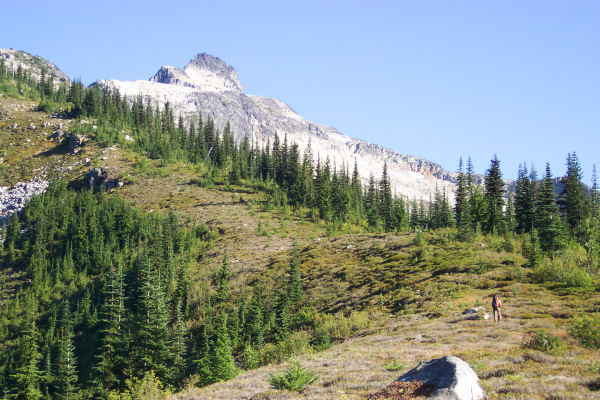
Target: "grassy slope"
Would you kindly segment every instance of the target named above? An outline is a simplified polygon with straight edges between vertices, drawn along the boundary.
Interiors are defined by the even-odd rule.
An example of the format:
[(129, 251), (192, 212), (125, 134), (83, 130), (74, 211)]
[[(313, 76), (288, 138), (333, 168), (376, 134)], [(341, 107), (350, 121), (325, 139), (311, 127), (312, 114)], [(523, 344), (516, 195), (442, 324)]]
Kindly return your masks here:
[[(176, 397), (183, 399), (243, 399), (262, 392), (274, 399), (360, 399), (391, 382), (403, 371), (387, 372), (382, 363), (395, 358), (410, 369), (420, 360), (451, 354), (464, 358), (477, 371), (490, 398), (546, 398), (552, 394), (557, 398), (600, 398), (598, 371), (599, 352), (581, 348), (566, 335), (566, 322), (577, 312), (600, 311), (600, 295), (596, 292), (574, 292), (532, 284), (516, 241), (516, 252), (504, 253), (500, 240), (481, 237), (469, 244), (455, 243), (450, 230), (424, 235), (423, 244), (415, 244), (414, 234), (386, 235), (345, 235), (327, 238), (323, 226), (304, 219), (301, 215), (261, 209), (262, 193), (258, 188), (219, 186), (205, 188), (198, 185), (198, 171), (182, 163), (160, 166), (158, 162), (146, 160), (126, 148), (98, 149), (91, 146), (85, 155), (129, 183), (116, 192), (150, 212), (173, 208), (189, 222), (206, 223), (219, 234), (212, 249), (200, 267), (192, 272), (192, 301), (202, 301), (199, 297), (226, 249), (233, 275), (231, 285), (236, 296), (245, 296), (249, 287), (270, 287), (284, 273), (294, 237), (302, 248), (302, 273), (306, 299), (318, 310), (347, 313), (355, 309), (368, 310), (372, 317), (371, 328), (326, 351), (300, 358), (304, 365), (317, 371), (322, 378), (302, 394), (273, 391), (268, 386), (268, 374), (282, 371), (287, 365), (269, 366), (242, 374), (233, 380), (201, 389), (189, 388)], [(20, 128), (32, 121), (38, 126), (49, 118), (41, 113), (31, 111), (31, 103), (0, 99), (3, 112), (0, 122), (0, 143), (6, 155), (0, 182), (4, 185), (31, 178), (35, 170), (59, 163), (72, 179), (80, 175), (82, 167), (66, 169), (82, 157), (63, 154), (52, 143), (42, 140), (46, 132), (10, 128), (15, 120)], [(526, 333), (541, 326), (562, 337), (567, 344), (562, 354), (553, 355), (521, 348)], [(465, 307), (479, 305), (488, 307), (493, 291), (498, 291), (504, 300), (505, 321), (496, 325), (489, 321), (465, 321), (459, 316)], [(21, 164), (19, 171), (8, 167)]]

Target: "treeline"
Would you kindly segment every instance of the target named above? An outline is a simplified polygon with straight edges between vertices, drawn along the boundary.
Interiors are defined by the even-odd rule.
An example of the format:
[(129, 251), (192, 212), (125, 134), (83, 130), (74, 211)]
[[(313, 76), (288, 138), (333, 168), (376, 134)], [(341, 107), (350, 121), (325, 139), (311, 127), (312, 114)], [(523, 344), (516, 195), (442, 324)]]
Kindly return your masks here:
[(67, 92), (66, 98), (71, 107), (64, 114), (72, 118), (95, 118), (97, 126), (96, 131), (89, 131), (101, 143), (108, 144), (119, 142), (125, 144), (122, 130), (130, 132), (136, 148), (151, 157), (169, 161), (175, 160), (206, 165), (210, 168), (209, 175), (223, 175), (232, 185), (247, 181), (274, 182), (276, 187), (271, 197), (279, 205), (308, 208), (313, 218), (325, 220), (333, 227), (348, 221), (354, 224), (361, 224), (369, 229), (390, 231), (407, 229), (409, 221), (406, 202), (401, 197), (394, 197), (386, 166), (378, 182), (372, 176), (368, 186), (363, 187), (356, 164), (350, 173), (348, 165), (333, 165), (330, 159), (315, 159), (310, 146), (301, 153), (298, 145), (276, 135), (262, 148), (251, 143), (247, 136), (237, 143), (228, 123), (221, 132), (216, 128), (213, 120), (199, 115), (196, 120), (186, 122), (180, 117), (176, 118), (168, 102), (162, 110), (142, 101), (141, 97), (135, 98), (131, 104), (116, 91), (102, 90), (97, 86), (86, 88), (74, 81)]

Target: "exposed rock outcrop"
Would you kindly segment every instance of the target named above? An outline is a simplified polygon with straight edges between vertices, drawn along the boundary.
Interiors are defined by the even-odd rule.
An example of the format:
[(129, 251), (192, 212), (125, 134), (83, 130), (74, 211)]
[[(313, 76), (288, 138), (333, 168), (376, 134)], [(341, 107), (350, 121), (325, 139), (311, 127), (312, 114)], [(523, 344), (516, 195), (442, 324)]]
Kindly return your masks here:
[(21, 182), (10, 188), (4, 187), (0, 187), (0, 226), (10, 220), (13, 214), (21, 211), (29, 199), (33, 196), (44, 192), (48, 186), (48, 182), (40, 179), (35, 179), (28, 182)]
[(110, 178), (107, 170), (101, 167), (90, 169), (87, 175), (86, 180), (88, 188), (99, 187), (100, 185), (104, 185), (105, 190), (111, 190), (124, 185), (122, 181), (116, 178)]
[(432, 360), (428, 362), (423, 361), (415, 368), (400, 377), (397, 381), (404, 382), (420, 381), (427, 385), (432, 385), (436, 387), (429, 398), (437, 400), (476, 400), (483, 399), (485, 395), (479, 383), (479, 379), (475, 373), (466, 362), (459, 358), (454, 356), (446, 356), (441, 358)]
[(55, 65), (49, 61), (43, 58), (23, 51), (11, 49), (0, 49), (0, 59), (3, 59), (6, 66), (13, 74), (16, 74), (20, 66), (22, 71), (37, 81), (39, 81), (42, 75), (42, 71), (44, 69), (45, 79), (51, 78), (55, 87), (59, 87), (61, 84), (65, 84), (70, 81), (66, 74)]
[(78, 153), (85, 144), (86, 143), (86, 139), (84, 136), (73, 133), (68, 137), (67, 142), (67, 147), (70, 152), (74, 154)]

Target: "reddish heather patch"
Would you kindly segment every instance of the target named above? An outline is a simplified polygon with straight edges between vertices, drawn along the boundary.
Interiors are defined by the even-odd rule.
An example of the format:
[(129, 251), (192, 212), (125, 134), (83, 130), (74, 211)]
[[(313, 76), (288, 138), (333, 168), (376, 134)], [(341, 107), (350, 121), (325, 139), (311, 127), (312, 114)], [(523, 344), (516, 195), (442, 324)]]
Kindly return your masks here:
[(434, 390), (435, 386), (431, 385), (427, 385), (420, 381), (404, 382), (396, 381), (383, 389), (369, 396), (368, 400), (410, 400), (423, 398), (427, 398)]

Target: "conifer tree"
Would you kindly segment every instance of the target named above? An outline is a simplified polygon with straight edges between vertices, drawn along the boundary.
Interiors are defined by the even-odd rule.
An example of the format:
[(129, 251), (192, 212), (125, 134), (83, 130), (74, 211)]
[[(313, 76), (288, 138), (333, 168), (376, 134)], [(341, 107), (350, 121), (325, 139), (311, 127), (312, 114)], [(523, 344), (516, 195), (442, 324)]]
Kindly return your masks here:
[(72, 400), (80, 398), (78, 391), (77, 378), (78, 380), (77, 369), (77, 364), (75, 352), (72, 322), (68, 300), (64, 302), (61, 329), (61, 334), (57, 361), (56, 392), (58, 398), (64, 400)]
[(213, 377), (215, 382), (229, 380), (237, 375), (237, 371), (232, 353), (232, 349), (227, 324), (227, 316), (223, 311), (219, 317), (213, 353), (212, 368)]
[(566, 223), (572, 236), (581, 242), (585, 240), (585, 236), (584, 221), (586, 217), (586, 200), (583, 183), (581, 182), (582, 176), (581, 167), (577, 156), (575, 152), (567, 156), (567, 172), (564, 181), (564, 188), (561, 194), (560, 202), (564, 214)]
[(171, 352), (172, 346), (169, 339), (167, 308), (165, 302), (164, 293), (157, 275), (148, 259), (145, 257), (139, 261), (140, 283), (136, 323), (137, 337), (136, 344), (139, 358), (137, 371), (142, 374), (146, 372), (154, 371), (159, 379), (164, 382), (171, 382), (171, 368), (173, 356)]
[(300, 253), (297, 242), (294, 242), (292, 251), (290, 261), (288, 272), (288, 281), (287, 294), (289, 301), (291, 305), (297, 304), (301, 300), (302, 296), (302, 285), (300, 271)]
[(172, 354), (174, 355), (173, 368), (173, 379), (176, 384), (182, 382), (185, 376), (187, 364), (187, 358), (186, 335), (187, 334), (185, 322), (181, 304), (178, 304), (176, 308), (176, 318), (174, 322), (173, 333), (173, 339), (172, 341), (173, 345)]
[(527, 171), (527, 167), (519, 165), (518, 176), (516, 183), (516, 187), (514, 203), (514, 210), (516, 226), (515, 228), (516, 232), (521, 233), (530, 232), (533, 226), (534, 204), (533, 186)]
[(218, 284), (217, 293), (215, 297), (217, 302), (222, 304), (226, 303), (229, 297), (228, 281), (230, 276), (229, 269), (226, 257), (224, 253), (221, 267), (217, 274), (217, 286)]
[(504, 184), (501, 177), (500, 164), (496, 156), (491, 161), (490, 168), (486, 171), (485, 182), (485, 190), (484, 194), (487, 206), (486, 231), (490, 233), (501, 232), (503, 227)]
[(597, 178), (596, 166), (593, 164), (592, 175), (592, 182), (590, 200), (591, 205), (590, 206), (590, 211), (592, 218), (597, 220), (600, 216), (600, 197)]
[(98, 362), (96, 366), (96, 376), (95, 381), (101, 394), (109, 390), (115, 390), (119, 388), (124, 379), (125, 360), (123, 352), (127, 347), (125, 341), (123, 329), (124, 321), (124, 304), (125, 298), (124, 294), (125, 288), (121, 265), (120, 263), (115, 267), (110, 268), (104, 291), (104, 303), (102, 308), (101, 321), (101, 351), (98, 356)]
[(536, 226), (538, 233), (541, 249), (547, 252), (552, 252), (559, 249), (563, 243), (563, 236), (562, 225), (555, 199), (554, 183), (551, 174), (549, 164), (546, 164), (546, 171), (540, 187), (536, 208)]
[(39, 364), (42, 357), (38, 346), (39, 333), (36, 325), (37, 303), (31, 296), (27, 298), (26, 309), (26, 317), (25, 326), (22, 335), (19, 339), (17, 351), (17, 364), (15, 373), (12, 377), (14, 380), (14, 384), (11, 390), (11, 397), (20, 400), (36, 400), (42, 397), (42, 393), (40, 389), (40, 383), (42, 379), (42, 375)]
[(377, 200), (378, 197), (376, 185), (374, 176), (371, 173), (369, 180), (367, 191), (365, 198), (365, 204), (367, 216), (367, 221), (370, 227), (374, 228), (378, 228), (379, 216)]
[(382, 177), (379, 183), (380, 202), (379, 207), (379, 213), (384, 224), (385, 230), (392, 230), (392, 198), (391, 185), (389, 177), (387, 170), (387, 162), (384, 162)]

